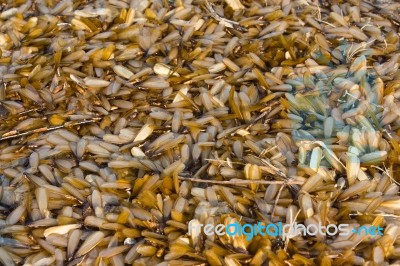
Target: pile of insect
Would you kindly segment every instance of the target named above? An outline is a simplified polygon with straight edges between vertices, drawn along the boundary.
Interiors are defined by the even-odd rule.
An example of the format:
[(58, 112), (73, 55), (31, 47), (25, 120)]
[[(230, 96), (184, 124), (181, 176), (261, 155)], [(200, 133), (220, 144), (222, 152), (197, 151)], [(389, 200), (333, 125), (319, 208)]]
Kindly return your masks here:
[(209, 266), (400, 265), (400, 2), (394, 0), (16, 0), (0, 0), (0, 264), (7, 266), (125, 266)]

